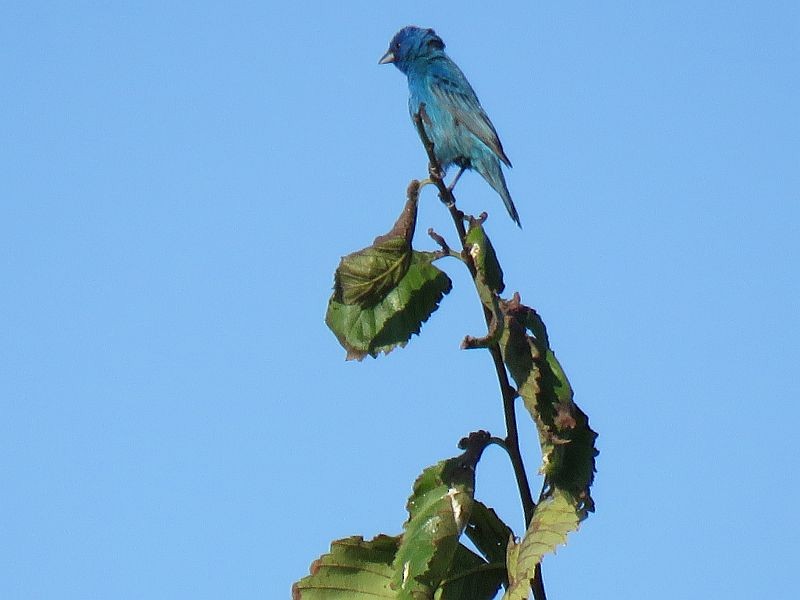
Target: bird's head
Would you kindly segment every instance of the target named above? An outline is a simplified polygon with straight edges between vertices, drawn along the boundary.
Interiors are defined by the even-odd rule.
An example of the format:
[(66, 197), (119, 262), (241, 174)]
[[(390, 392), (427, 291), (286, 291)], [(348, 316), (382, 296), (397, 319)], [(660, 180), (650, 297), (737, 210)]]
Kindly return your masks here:
[(406, 74), (409, 69), (416, 61), (428, 59), (435, 56), (443, 54), (445, 44), (433, 29), (420, 28), (415, 26), (407, 26), (400, 30), (390, 41), (388, 50), (380, 60), (378, 64), (394, 63), (397, 68)]

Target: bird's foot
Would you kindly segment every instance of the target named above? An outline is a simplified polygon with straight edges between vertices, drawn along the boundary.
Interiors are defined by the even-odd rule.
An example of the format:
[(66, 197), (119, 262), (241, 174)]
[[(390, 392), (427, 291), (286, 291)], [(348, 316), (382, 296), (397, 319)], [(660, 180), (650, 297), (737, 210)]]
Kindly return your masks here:
[(429, 164), (429, 173), (431, 180), (438, 180), (440, 181), (444, 179), (446, 173), (444, 169), (442, 169), (437, 165)]

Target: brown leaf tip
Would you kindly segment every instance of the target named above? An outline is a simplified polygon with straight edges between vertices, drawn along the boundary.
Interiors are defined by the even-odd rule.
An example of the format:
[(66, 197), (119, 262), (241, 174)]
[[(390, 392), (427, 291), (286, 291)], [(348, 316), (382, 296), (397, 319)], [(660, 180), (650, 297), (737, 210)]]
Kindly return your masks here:
[(519, 292), (515, 291), (510, 300), (503, 302), (506, 313), (513, 315), (523, 309), (529, 308), (521, 304), (521, 298)]
[(420, 182), (414, 178), (408, 185), (406, 194), (408, 199), (414, 198), (416, 199), (418, 197), (420, 188)]
[(311, 563), (310, 570), (310, 574), (312, 575), (316, 575), (321, 565), (320, 559), (316, 559)]
[(567, 403), (560, 402), (557, 406), (557, 412), (553, 422), (559, 430), (568, 429), (574, 429), (577, 424), (573, 415), (572, 406)]

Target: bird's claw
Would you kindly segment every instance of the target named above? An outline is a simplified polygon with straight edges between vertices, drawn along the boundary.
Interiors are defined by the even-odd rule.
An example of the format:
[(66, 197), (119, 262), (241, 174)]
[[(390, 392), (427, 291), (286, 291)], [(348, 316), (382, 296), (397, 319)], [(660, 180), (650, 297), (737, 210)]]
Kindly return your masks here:
[(445, 171), (436, 165), (430, 163), (428, 169), (430, 176), (432, 180), (438, 180), (440, 181), (444, 179), (445, 175)]

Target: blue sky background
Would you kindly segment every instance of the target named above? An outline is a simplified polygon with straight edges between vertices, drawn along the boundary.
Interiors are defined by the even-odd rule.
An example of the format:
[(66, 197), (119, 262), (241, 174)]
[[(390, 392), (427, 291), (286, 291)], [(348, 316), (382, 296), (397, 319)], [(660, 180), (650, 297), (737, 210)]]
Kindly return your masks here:
[[(510, 286), (545, 317), (554, 346), (600, 439), (595, 513), (543, 569), (550, 598), (794, 598), (796, 593), (798, 468), (800, 177), (800, 7), (796, 2), (719, 2), (509, 2), (501, 9), (455, 2), (239, 3), (4, 3), (0, 9), (0, 281), (0, 597), (10, 599), (288, 598), (290, 586), (335, 537), (399, 532), (411, 483), (423, 467), (455, 453), (459, 437), (480, 427), (503, 434), (500, 404), (488, 355), (457, 350), (462, 336), (483, 331), (480, 309), (463, 267), (445, 261), (455, 289), (409, 347), (381, 359), (349, 364), (323, 319), (337, 261), (391, 227), (409, 179), (426, 175), (426, 160), (406, 113), (406, 79), (393, 67), (376, 65), (394, 31), (409, 23), (435, 27), (476, 89), (516, 167), (506, 175), (525, 228), (516, 229), (493, 191), (474, 173), (458, 184), (463, 209), (490, 212), (488, 225)], [(480, 464), (477, 493), (521, 533), (521, 515), (510, 468), (495, 447)], [(420, 211), (418, 247), (432, 247), (423, 232), (430, 226), (454, 240), (447, 214), (428, 188)], [(539, 459), (532, 425), (520, 416), (527, 463), (535, 471)]]

